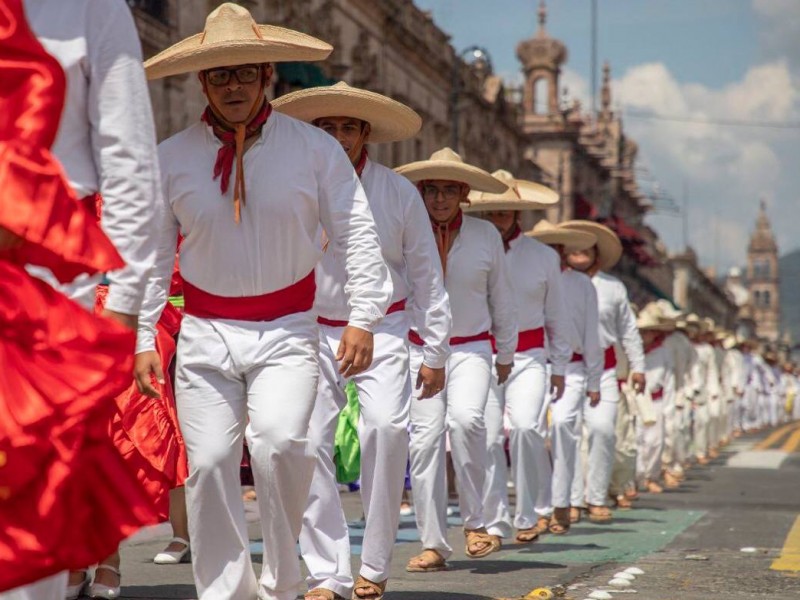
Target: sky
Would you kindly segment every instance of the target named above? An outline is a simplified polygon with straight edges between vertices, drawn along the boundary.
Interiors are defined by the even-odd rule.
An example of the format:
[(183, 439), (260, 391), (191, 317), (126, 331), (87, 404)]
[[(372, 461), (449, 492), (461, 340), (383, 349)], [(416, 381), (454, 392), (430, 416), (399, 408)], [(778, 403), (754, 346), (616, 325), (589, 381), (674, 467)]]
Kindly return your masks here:
[[(606, 59), (611, 65), (613, 107), (622, 117), (626, 134), (640, 145), (637, 175), (644, 192), (656, 190), (688, 206), (688, 239), (704, 266), (715, 266), (719, 272), (745, 263), (747, 242), (754, 226), (760, 199), (764, 198), (782, 255), (800, 247), (800, 108), (800, 0), (598, 0), (598, 71)], [(536, 32), (538, 0), (414, 0), (422, 9), (431, 11), (437, 25), (450, 35), (457, 51), (474, 44), (487, 48), (496, 73), (513, 83), (521, 82), (520, 64), (514, 51), (518, 42)], [(548, 0), (548, 32), (566, 44), (569, 53), (560, 84), (588, 108), (591, 95), (591, 0)], [(682, 216), (658, 210), (646, 217), (673, 253), (684, 248)], [(725, 122), (770, 124), (770, 128), (709, 124), (708, 119)], [(640, 119), (642, 113), (660, 118)]]

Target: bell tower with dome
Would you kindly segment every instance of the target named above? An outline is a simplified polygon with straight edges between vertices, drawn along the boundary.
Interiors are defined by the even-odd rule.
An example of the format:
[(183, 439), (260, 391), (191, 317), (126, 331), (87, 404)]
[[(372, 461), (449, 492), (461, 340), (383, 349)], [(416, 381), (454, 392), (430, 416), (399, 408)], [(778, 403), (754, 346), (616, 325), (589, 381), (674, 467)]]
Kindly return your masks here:
[(762, 199), (756, 224), (756, 228), (750, 240), (748, 247), (746, 281), (750, 299), (752, 318), (755, 323), (757, 336), (773, 341), (778, 341), (781, 329), (781, 313), (779, 283), (778, 247), (773, 234), (767, 214), (765, 203)]

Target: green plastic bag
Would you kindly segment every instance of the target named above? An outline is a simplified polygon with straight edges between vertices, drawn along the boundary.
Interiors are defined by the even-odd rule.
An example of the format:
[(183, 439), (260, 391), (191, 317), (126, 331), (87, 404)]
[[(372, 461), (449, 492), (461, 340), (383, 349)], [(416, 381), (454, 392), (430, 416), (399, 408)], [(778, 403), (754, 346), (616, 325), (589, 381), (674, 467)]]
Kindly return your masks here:
[(338, 482), (344, 484), (355, 482), (360, 476), (360, 446), (358, 434), (359, 408), (358, 394), (354, 383), (350, 380), (345, 387), (347, 403), (339, 416), (335, 437), (334, 456), (334, 461), (336, 468), (336, 477)]

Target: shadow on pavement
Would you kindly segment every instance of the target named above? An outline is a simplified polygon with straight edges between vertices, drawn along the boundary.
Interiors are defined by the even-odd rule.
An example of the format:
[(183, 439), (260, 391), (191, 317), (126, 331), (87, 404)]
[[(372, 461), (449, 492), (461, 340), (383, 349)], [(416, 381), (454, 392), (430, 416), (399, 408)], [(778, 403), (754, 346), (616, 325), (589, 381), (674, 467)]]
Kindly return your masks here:
[(168, 584), (170, 585), (148, 586), (123, 585), (120, 600), (129, 599), (164, 600), (174, 600), (197, 599), (197, 593), (194, 585), (180, 584)]
[(489, 600), (491, 596), (434, 591), (436, 592), (405, 591), (407, 592), (387, 592), (386, 595), (387, 600)]
[(483, 559), (479, 561), (448, 561), (448, 571), (468, 571), (474, 574), (489, 574), (508, 573), (525, 570), (538, 569), (566, 569), (567, 565), (543, 562), (526, 562), (505, 560), (487, 560)]

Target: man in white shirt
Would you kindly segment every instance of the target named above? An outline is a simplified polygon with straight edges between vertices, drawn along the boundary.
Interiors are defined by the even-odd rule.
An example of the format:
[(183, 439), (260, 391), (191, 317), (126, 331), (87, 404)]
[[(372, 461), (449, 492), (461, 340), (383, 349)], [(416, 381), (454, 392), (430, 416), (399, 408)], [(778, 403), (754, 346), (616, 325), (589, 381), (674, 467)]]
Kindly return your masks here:
[[(102, 227), (126, 262), (125, 268), (107, 273), (109, 292), (103, 314), (135, 330), (147, 278), (154, 262), (156, 242), (150, 230), (150, 221), (160, 194), (152, 112), (141, 62), (141, 45), (128, 7), (123, 0), (24, 0), (24, 6), (29, 24), (44, 48), (59, 62), (67, 77), (67, 92), (57, 137), (52, 151), (63, 167), (70, 185), (76, 194), (94, 209), (94, 195), (100, 193), (103, 198)], [(17, 600), (48, 598), (59, 600), (66, 594), (74, 597), (89, 586), (88, 576), (83, 570), (69, 575), (61, 574), (0, 596)], [(119, 556), (114, 554), (96, 572), (92, 593), (119, 592)], [(94, 305), (95, 289), (101, 277), (82, 277), (69, 284), (58, 287), (68, 296), (90, 310)], [(31, 268), (31, 272), (56, 285), (56, 281), (48, 271)]]
[(577, 463), (576, 458), (580, 446), (582, 414), (596, 408), (600, 401), (600, 382), (603, 370), (603, 353), (600, 346), (599, 335), (597, 294), (589, 276), (567, 267), (567, 257), (569, 253), (585, 250), (595, 245), (598, 240), (594, 234), (573, 229), (559, 228), (542, 219), (528, 235), (554, 249), (559, 258), (564, 307), (563, 311), (569, 322), (568, 333), (571, 355), (566, 371), (564, 395), (560, 398), (552, 396), (551, 452), (553, 465), (552, 496), (553, 514), (547, 530), (554, 534), (565, 534), (570, 528), (571, 496)]
[(710, 448), (709, 443), (709, 426), (710, 404), (718, 402), (721, 392), (716, 361), (713, 348), (707, 342), (708, 321), (702, 320), (695, 314), (690, 314), (686, 320), (689, 330), (689, 334), (698, 356), (694, 378), (696, 388), (694, 402), (694, 424), (692, 433), (695, 458), (699, 464), (704, 465), (710, 461), (708, 454)]
[(425, 401), (444, 387), (445, 366), (449, 352), (450, 310), (436, 247), (425, 206), (412, 182), (368, 158), (366, 144), (398, 142), (416, 135), (422, 121), (412, 109), (385, 96), (339, 83), (333, 86), (307, 89), (284, 96), (273, 102), (275, 110), (313, 124), (338, 139), (360, 177), (374, 217), (383, 255), (392, 278), (394, 292), (387, 316), (374, 331), (375, 343), (372, 367), (354, 378), (360, 403), (361, 492), (366, 522), (361, 555), (362, 568), (355, 586), (350, 568), (350, 549), (347, 525), (336, 485), (332, 448), (339, 414), (347, 401), (334, 354), (347, 321), (346, 273), (340, 257), (327, 251), (316, 268), (317, 294), (315, 306), (320, 324), (321, 374), (309, 435), (317, 453), (315, 472), (300, 538), (301, 551), (309, 571), (307, 600), (328, 600), (332, 592), (344, 597), (373, 598), (382, 596), (389, 576), (392, 553), (399, 524), (399, 510), (408, 455), (408, 424), (411, 396), (408, 356), (409, 320), (425, 341), (424, 359), (415, 384), (417, 401)]
[[(392, 290), (372, 216), (360, 182), (340, 144), (320, 129), (273, 111), (264, 96), (275, 61), (324, 59), (332, 47), (310, 36), (270, 26), (256, 25), (247, 9), (227, 2), (208, 15), (203, 35), (195, 35), (160, 53), (145, 65), (150, 78), (197, 72), (209, 104), (202, 120), (159, 145), (165, 201), (154, 220), (160, 239), (158, 260), (142, 312), (136, 374), (140, 387), (155, 394), (148, 377), (160, 369), (152, 343), (153, 328), (166, 299), (178, 233), (184, 235), (178, 258), (184, 283), (185, 313), (178, 344), (175, 395), (190, 466), (186, 489), (194, 575), (199, 598), (206, 600), (253, 598), (293, 600), (302, 580), (295, 552), (315, 463), (307, 437), (319, 376), (319, 334), (313, 307), (316, 286), (314, 269), (323, 254), (316, 235), (322, 224), (330, 241), (330, 251), (343, 258), (350, 311), (337, 351), (342, 376), (351, 377), (370, 367), (374, 329), (390, 305)], [(243, 436), (247, 435), (264, 539), (264, 562), (260, 582), (253, 573), (238, 474)]]
[[(471, 193), (469, 211), (478, 211), (497, 228), (503, 240), (505, 255), (512, 281), (520, 331), (514, 359), (515, 370), (503, 386), (492, 382), (485, 412), (489, 465), (484, 491), (484, 511), (487, 530), (498, 545), (517, 528), (516, 541), (526, 543), (534, 541), (547, 528), (552, 512), (551, 489), (552, 469), (546, 444), (547, 430), (548, 391), (553, 388), (557, 396), (561, 397), (564, 387), (564, 373), (571, 354), (568, 339), (569, 323), (563, 307), (563, 297), (557, 258), (549, 248), (523, 235), (519, 222), (520, 210), (543, 210), (557, 203), (558, 195), (542, 185), (514, 178), (507, 170), (492, 173), (510, 187), (503, 194)], [(504, 418), (507, 414), (509, 429), (509, 446), (516, 492), (515, 515), (512, 523), (508, 494)], [(547, 371), (548, 349), (553, 364), (552, 375), (548, 382)]]
[[(491, 378), (492, 355), (491, 334), (496, 341), (497, 352), (495, 364), (499, 384), (504, 383), (511, 372), (517, 340), (517, 315), (501, 238), (494, 226), (486, 221), (463, 215), (459, 205), (467, 201), (470, 190), (498, 193), (505, 191), (508, 186), (481, 169), (467, 164), (452, 150), (446, 148), (434, 153), (429, 160), (412, 163), (398, 168), (398, 172), (417, 184), (428, 212), (445, 278), (452, 313), (451, 354), (446, 364), (447, 379), (445, 388), (430, 399), (411, 402), (410, 467), (417, 522), (424, 552), (410, 560), (406, 568), (410, 573), (443, 570), (452, 551), (447, 541), (447, 493), (445, 483), (445, 430), (449, 432), (468, 557), (481, 558), (498, 549), (486, 531), (482, 497), (487, 466), (486, 432), (484, 415)], [(411, 341), (411, 374), (415, 377), (423, 362), (425, 341), (413, 329), (408, 333)]]
[(587, 221), (567, 221), (559, 226), (595, 233), (598, 240), (597, 245), (585, 251), (570, 254), (568, 262), (571, 267), (590, 276), (598, 294), (600, 342), (604, 350), (604, 371), (601, 381), (601, 401), (596, 410), (585, 413), (592, 418), (585, 422), (588, 429), (589, 454), (586, 469), (587, 483), (585, 496), (582, 488), (583, 478), (575, 477), (576, 486), (573, 490), (573, 506), (580, 506), (586, 501), (590, 521), (607, 522), (612, 519), (611, 511), (606, 506), (610, 479), (614, 461), (616, 418), (619, 391), (616, 375), (616, 358), (613, 345), (620, 342), (628, 358), (631, 382), (636, 392), (643, 392), (645, 387), (644, 358), (641, 340), (630, 305), (626, 288), (621, 281), (607, 273), (618, 261), (622, 254), (622, 246), (616, 234), (604, 225)]

